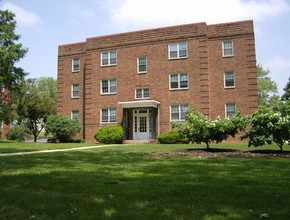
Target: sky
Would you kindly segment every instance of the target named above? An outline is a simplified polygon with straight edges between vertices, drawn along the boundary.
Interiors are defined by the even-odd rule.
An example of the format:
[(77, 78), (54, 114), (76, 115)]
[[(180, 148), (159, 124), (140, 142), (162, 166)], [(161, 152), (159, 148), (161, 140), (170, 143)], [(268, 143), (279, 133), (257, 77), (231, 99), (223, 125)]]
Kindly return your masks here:
[(57, 78), (57, 58), (59, 45), (86, 41), (87, 38), (131, 31), (183, 24), (203, 22), (214, 24), (246, 20), (254, 20), (257, 65), (261, 64), (264, 69), (270, 69), (270, 77), (277, 83), (280, 96), (284, 93), (283, 89), (288, 81), (290, 74), (290, 0), (166, 0), (148, 0), (144, 1), (138, 0), (0, 0), (0, 10), (10, 9), (16, 15), (17, 27), (15, 33), (21, 35), (20, 43), (29, 50), (26, 56), (16, 65), (21, 67), (29, 74), (26, 78), (52, 77)]

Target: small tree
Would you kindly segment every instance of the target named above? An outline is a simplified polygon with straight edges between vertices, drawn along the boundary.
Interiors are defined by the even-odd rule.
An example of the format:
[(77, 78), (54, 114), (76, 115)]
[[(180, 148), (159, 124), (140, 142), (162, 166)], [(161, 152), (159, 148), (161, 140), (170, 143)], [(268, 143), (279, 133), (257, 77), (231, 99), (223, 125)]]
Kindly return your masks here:
[(81, 127), (80, 123), (76, 120), (71, 119), (66, 116), (62, 115), (52, 115), (50, 116), (49, 116), (45, 125), (45, 130), (47, 134), (50, 133), (61, 142), (67, 142), (78, 133), (80, 132), (81, 128)]
[(252, 114), (251, 119), (250, 117), (251, 128), (241, 137), (242, 139), (249, 138), (248, 146), (262, 146), (266, 144), (271, 144), (273, 140), (279, 147), (282, 152), (283, 148), (283, 145), (285, 141), (290, 139), (290, 115), (283, 116), (279, 113), (276, 113), (271, 109), (265, 106), (261, 106), (256, 112)]
[(181, 123), (180, 122), (176, 123), (172, 123), (173, 128), (177, 128), (180, 133), (185, 136), (189, 138), (192, 142), (199, 143), (204, 142), (208, 149), (211, 142), (221, 143), (222, 141), (227, 139), (230, 136), (235, 137), (239, 130), (243, 130), (246, 125), (246, 117), (242, 118), (239, 111), (233, 116), (229, 118), (223, 119), (222, 120), (219, 116), (216, 120), (212, 121), (205, 116), (200, 112), (195, 109), (187, 111), (186, 117), (186, 121)]

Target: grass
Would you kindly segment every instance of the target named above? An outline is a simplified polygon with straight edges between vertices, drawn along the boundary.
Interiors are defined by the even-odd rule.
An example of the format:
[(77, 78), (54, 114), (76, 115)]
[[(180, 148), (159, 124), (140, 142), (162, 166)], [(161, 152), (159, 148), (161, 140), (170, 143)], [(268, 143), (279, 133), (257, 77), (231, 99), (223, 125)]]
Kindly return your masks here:
[(44, 150), (63, 149), (78, 147), (87, 146), (93, 146), (98, 144), (90, 143), (72, 143), (68, 144), (64, 143), (47, 143), (35, 142), (37, 143), (21, 142), (11, 141), (1, 140), (0, 143), (0, 153), (11, 153), (20, 152), (39, 151)]
[[(0, 219), (122, 219), (197, 219), (208, 220), (231, 219), (259, 219), (260, 213), (268, 213), (270, 219), (290, 219), (290, 180), (289, 169), (290, 161), (286, 158), (275, 158), (271, 159), (259, 158), (255, 159), (245, 158), (203, 159), (173, 156), (160, 159), (149, 158), (148, 154), (155, 152), (188, 148), (188, 145), (143, 145), (127, 146), (121, 145), (114, 147), (74, 152), (66, 152), (38, 155), (31, 155), (0, 158)], [(211, 147), (230, 147), (230, 145), (214, 145)], [(238, 144), (232, 146), (239, 148)]]

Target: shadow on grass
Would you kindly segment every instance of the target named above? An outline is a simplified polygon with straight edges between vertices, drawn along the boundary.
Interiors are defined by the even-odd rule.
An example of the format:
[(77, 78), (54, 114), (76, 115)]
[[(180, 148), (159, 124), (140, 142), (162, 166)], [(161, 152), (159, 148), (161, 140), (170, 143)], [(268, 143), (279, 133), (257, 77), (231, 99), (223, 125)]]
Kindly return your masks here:
[(219, 160), (194, 159), (190, 158), (169, 158), (161, 160), (144, 158), (144, 153), (132, 152), (127, 152), (123, 150), (112, 149), (82, 152), (58, 153), (51, 155), (34, 155), (22, 157), (1, 158), (0, 165), (1, 174), (0, 179), (0, 219), (157, 219), (255, 219), (262, 213), (267, 212), (272, 219), (287, 219), (290, 205), (290, 189), (289, 185), (290, 177), (288, 173), (289, 161), (284, 159), (274, 160), (227, 159)]

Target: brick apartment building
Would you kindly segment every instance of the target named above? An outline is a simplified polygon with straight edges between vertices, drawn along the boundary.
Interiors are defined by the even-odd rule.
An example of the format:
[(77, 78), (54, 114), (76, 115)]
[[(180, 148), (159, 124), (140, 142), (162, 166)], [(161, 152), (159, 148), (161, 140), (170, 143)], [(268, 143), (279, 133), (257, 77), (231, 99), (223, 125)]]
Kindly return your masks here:
[(84, 42), (59, 46), (58, 57), (58, 99), (57, 108), (58, 114), (63, 114), (79, 120), (82, 125), (82, 132), (78, 135), (89, 141), (94, 141), (94, 132), (101, 127), (110, 124), (119, 124), (123, 126), (125, 140), (146, 140), (155, 139), (161, 133), (171, 130), (170, 121), (184, 121), (186, 109), (196, 108), (213, 119), (218, 116), (227, 117), (234, 113), (237, 108), (241, 110), (243, 114), (250, 114), (256, 110), (258, 105), (255, 46), (254, 34), (252, 21), (241, 21), (239, 22), (211, 25), (200, 23), (182, 25), (89, 38)]

